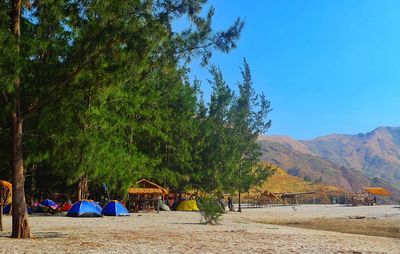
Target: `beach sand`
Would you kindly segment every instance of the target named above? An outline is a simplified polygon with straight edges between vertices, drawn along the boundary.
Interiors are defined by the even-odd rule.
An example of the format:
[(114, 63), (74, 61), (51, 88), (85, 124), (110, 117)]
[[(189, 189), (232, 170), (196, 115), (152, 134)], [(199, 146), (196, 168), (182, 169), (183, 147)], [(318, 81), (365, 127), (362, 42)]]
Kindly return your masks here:
[(31, 216), (30, 218), (34, 239), (24, 240), (17, 240), (9, 238), (11, 227), (11, 216), (4, 216), (3, 220), (5, 231), (0, 232), (0, 253), (400, 253), (400, 208), (396, 206), (352, 207), (345, 207), (337, 205), (304, 205), (296, 206), (244, 209), (243, 213), (231, 212), (224, 215), (220, 225), (205, 225), (200, 222), (201, 218), (198, 212), (169, 212), (133, 214), (129, 217), (77, 218), (71, 218), (63, 216)]

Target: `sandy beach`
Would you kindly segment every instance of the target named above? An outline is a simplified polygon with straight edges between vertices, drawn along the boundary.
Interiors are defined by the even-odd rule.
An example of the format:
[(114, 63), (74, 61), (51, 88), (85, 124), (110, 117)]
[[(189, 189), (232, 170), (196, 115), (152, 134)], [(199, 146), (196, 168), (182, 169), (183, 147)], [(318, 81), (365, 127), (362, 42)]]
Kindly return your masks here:
[[(0, 253), (400, 253), (400, 208), (396, 206), (354, 207), (344, 207), (336, 205), (303, 205), (294, 207), (290, 206), (253, 209), (244, 209), (243, 213), (231, 212), (224, 215), (220, 225), (205, 225), (200, 222), (201, 218), (199, 213), (193, 212), (169, 212), (132, 214), (128, 217), (78, 218), (71, 218), (59, 215), (55, 216), (42, 216), (32, 215), (30, 220), (33, 231), (34, 239), (28, 240), (15, 240), (9, 238), (11, 227), (11, 216), (4, 216), (4, 223), (5, 231), (0, 232)], [(363, 235), (368, 232), (373, 235)], [(328, 231), (334, 230), (342, 232)]]

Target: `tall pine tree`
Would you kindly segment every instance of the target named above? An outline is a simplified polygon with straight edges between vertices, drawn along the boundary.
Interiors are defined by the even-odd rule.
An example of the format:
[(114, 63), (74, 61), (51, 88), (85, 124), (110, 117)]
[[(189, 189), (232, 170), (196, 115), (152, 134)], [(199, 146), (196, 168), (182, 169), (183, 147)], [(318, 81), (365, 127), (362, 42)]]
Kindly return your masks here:
[[(180, 60), (201, 57), (205, 64), (214, 50), (229, 51), (236, 46), (235, 42), (239, 37), (244, 22), (238, 20), (225, 31), (216, 32), (211, 29), (214, 8), (210, 9), (204, 18), (200, 14), (206, 0), (142, 1), (131, 0), (123, 1), (28, 1), (23, 4), (19, 0), (1, 2), (0, 72), (1, 76), (1, 116), (12, 115), (11, 120), (1, 120), (1, 141), (8, 133), (12, 138), (12, 149), (1, 152), (0, 157), (13, 159), (13, 237), (24, 238), (30, 237), (30, 229), (26, 209), (24, 188), (25, 168), (43, 169), (47, 170), (56, 168), (62, 177), (87, 181), (90, 176), (100, 181), (109, 178), (110, 173), (118, 177), (126, 174), (126, 166), (142, 162), (173, 169), (182, 163), (185, 168), (175, 169), (185, 175), (190, 159), (176, 155), (188, 145), (176, 138), (177, 134), (170, 131), (170, 124), (163, 125), (162, 113), (134, 107), (146, 105), (143, 101), (151, 98), (152, 94), (135, 97), (136, 88), (143, 88), (146, 93), (146, 85), (151, 85), (150, 92), (160, 92), (154, 89), (165, 72), (159, 70), (160, 66), (176, 69)], [(142, 124), (143, 118), (149, 125), (145, 129), (150, 130), (151, 141), (157, 135), (162, 137), (160, 145), (181, 147), (174, 151), (169, 148), (164, 152), (158, 144), (150, 149), (152, 155), (159, 153), (160, 157), (145, 157), (146, 152), (133, 141), (139, 132), (132, 132), (128, 119), (133, 126)], [(175, 19), (186, 17), (191, 24), (190, 28), (178, 33), (173, 32), (171, 28)], [(175, 83), (181, 92), (189, 91), (185, 84), (174, 81), (165, 81)], [(183, 101), (177, 97), (173, 102), (187, 104), (189, 111), (193, 102)], [(119, 162), (115, 171), (110, 171), (111, 162), (113, 158)], [(130, 101), (121, 106), (114, 101), (120, 99)], [(165, 160), (165, 153), (173, 153), (175, 158)], [(188, 114), (184, 112), (178, 116), (188, 120)], [(30, 163), (24, 167), (23, 158)], [(12, 128), (7, 127), (12, 122)]]
[(231, 179), (233, 185), (238, 192), (239, 202), (239, 212), (241, 212), (241, 193), (245, 192), (252, 186), (260, 184), (271, 174), (271, 170), (266, 170), (265, 166), (260, 164), (260, 160), (261, 152), (260, 147), (256, 142), (259, 135), (267, 131), (271, 124), (271, 120), (267, 119), (268, 115), (271, 110), (270, 103), (266, 98), (264, 94), (256, 94), (253, 87), (253, 83), (249, 65), (244, 58), (242, 73), (243, 80), (239, 85), (239, 94), (234, 103), (231, 116), (232, 130), (231, 136), (233, 140), (232, 148), (234, 148), (232, 153), (235, 161), (235, 167), (232, 172)]

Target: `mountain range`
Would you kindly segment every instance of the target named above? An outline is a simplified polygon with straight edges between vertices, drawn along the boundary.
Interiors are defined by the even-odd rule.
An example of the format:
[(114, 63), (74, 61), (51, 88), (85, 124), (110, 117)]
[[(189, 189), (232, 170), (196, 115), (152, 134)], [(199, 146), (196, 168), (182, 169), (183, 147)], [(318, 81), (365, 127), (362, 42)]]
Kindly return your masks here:
[(290, 174), (315, 183), (334, 185), (353, 192), (357, 192), (361, 191), (362, 187), (371, 186), (379, 186), (387, 188), (392, 194), (391, 199), (394, 201), (400, 200), (400, 127), (380, 127), (372, 131), (364, 134), (351, 135), (343, 134), (333, 134), (316, 138), (309, 140), (296, 140), (287, 136), (260, 136), (258, 141), (262, 148), (262, 160), (275, 165), (285, 170)]

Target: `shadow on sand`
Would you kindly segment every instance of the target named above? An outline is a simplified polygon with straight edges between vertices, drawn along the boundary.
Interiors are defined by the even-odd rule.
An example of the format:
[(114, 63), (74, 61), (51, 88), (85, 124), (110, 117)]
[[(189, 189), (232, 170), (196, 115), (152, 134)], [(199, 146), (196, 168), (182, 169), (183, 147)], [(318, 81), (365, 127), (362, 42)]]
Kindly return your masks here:
[[(34, 232), (33, 235), (32, 239), (40, 239), (57, 238), (62, 238), (67, 236), (68, 235), (60, 232)], [(4, 232), (0, 232), (0, 238), (10, 238), (11, 232), (7, 231), (2, 231)]]
[(205, 225), (205, 223), (203, 222), (173, 222), (175, 223), (170, 223), (168, 224), (183, 225)]

